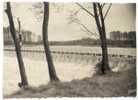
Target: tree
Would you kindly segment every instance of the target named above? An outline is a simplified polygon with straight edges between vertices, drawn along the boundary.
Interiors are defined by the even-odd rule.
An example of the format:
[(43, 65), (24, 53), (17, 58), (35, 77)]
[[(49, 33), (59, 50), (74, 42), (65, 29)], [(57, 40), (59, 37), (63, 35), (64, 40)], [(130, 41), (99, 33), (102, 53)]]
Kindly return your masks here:
[(15, 28), (12, 14), (11, 9), (10, 2), (7, 2), (7, 9), (5, 11), (7, 14), (9, 21), (10, 27), (10, 31), (15, 45), (15, 49), (16, 53), (19, 66), (20, 74), (21, 78), (21, 82), (19, 83), (18, 84), (20, 88), (26, 88), (24, 87), (28, 86), (28, 82), (25, 70), (24, 63), (22, 58), (21, 49), (19, 42), (19, 38), (18, 40)]
[(103, 15), (103, 7), (105, 6), (105, 2), (104, 4), (97, 3), (93, 3), (93, 8), (94, 14), (92, 13), (80, 4), (78, 3), (76, 3), (78, 6), (88, 14), (95, 19), (96, 24), (97, 28), (100, 38), (101, 42), (102, 54), (102, 60), (98, 65), (97, 63), (99, 70), (99, 72), (103, 74), (107, 71), (110, 71), (108, 56), (107, 41), (106, 37), (105, 22), (104, 22), (109, 11), (111, 7), (111, 3), (105, 13), (105, 15)]
[[(109, 71), (110, 70), (108, 56), (107, 43), (106, 34), (105, 27), (104, 18), (102, 10), (102, 6), (98, 3), (93, 3), (94, 15), (95, 20), (99, 34), (100, 34), (101, 45), (102, 51), (102, 59), (101, 66), (99, 66), (100, 68), (100, 70), (104, 75), (105, 71)], [(98, 13), (99, 11), (99, 15), (98, 17)]]
[(48, 37), (48, 28), (49, 14), (49, 3), (48, 2), (44, 2), (44, 11), (43, 22), (43, 26), (42, 31), (43, 41), (45, 52), (46, 57), (48, 65), (49, 75), (51, 83), (53, 81), (59, 81), (59, 79), (56, 74), (55, 68), (53, 62), (52, 57), (49, 46)]

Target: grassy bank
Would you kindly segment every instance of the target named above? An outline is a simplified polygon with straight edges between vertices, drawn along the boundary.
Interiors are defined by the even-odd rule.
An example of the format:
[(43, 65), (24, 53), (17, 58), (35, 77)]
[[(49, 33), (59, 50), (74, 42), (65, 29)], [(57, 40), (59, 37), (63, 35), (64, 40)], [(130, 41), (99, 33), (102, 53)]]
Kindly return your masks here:
[(36, 98), (47, 97), (112, 97), (129, 96), (136, 96), (136, 70), (135, 68), (131, 68), (131, 69), (121, 72), (113, 72), (106, 75), (100, 76), (102, 75), (94, 75), (94, 76), (90, 78), (86, 78), (79, 80), (73, 80), (70, 82), (58, 82), (50, 84), (41, 86), (36, 88), (32, 87), (26, 88), (28, 89), (18, 91), (15, 93), (11, 95), (5, 96), (7, 98), (14, 97), (19, 98), (17, 97), (26, 98), (31, 98), (38, 97)]

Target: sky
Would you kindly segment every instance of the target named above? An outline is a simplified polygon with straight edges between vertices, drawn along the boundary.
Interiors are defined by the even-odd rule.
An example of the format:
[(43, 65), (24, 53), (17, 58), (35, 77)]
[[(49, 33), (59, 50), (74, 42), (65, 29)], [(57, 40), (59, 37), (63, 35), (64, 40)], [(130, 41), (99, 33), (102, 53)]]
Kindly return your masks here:
[[(61, 6), (59, 11), (53, 7), (53, 4), (50, 4), (49, 26), (48, 29), (49, 41), (62, 41), (73, 40), (82, 38), (86, 37), (90, 37), (95, 38), (95, 36), (93, 35), (89, 35), (84, 32), (79, 25), (75, 23), (69, 24), (68, 25), (69, 20), (68, 18), (71, 12), (75, 11), (80, 8), (74, 3), (59, 3), (61, 4), (56, 4), (54, 5)], [(134, 4), (113, 4), (111, 8), (105, 21), (107, 36), (108, 38), (109, 36), (109, 32), (114, 31), (123, 31), (121, 32), (128, 31), (135, 31), (136, 29), (136, 16)], [(35, 4), (33, 3), (23, 3), (19, 2), (21, 3), (13, 3), (11, 4), (13, 16), (14, 18), (16, 28), (17, 26), (17, 17), (19, 17), (21, 21), (22, 29), (31, 31), (35, 34), (40, 35), (42, 34), (42, 26), (43, 16), (36, 12), (36, 11), (40, 10), (33, 7), (31, 6)], [(97, 30), (94, 18), (88, 15), (85, 11), (81, 10), (80, 11), (76, 16), (81, 22), (82, 23), (87, 26), (87, 28), (91, 30), (94, 34), (96, 32), (97, 34)], [(8, 19), (6, 13), (3, 14), (3, 19), (4, 19), (3, 23), (5, 27), (9, 25)], [(91, 7), (90, 9), (89, 7), (89, 11), (92, 11)], [(87, 5), (87, 3), (86, 4), (82, 4), (83, 6)], [(105, 11), (107, 7), (106, 5), (104, 11)]]

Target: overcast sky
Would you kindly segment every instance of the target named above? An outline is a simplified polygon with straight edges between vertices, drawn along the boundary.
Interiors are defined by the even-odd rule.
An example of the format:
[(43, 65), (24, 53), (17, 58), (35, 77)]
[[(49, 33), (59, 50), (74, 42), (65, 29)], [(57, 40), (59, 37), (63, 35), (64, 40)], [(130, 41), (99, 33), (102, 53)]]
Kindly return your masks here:
[[(61, 9), (61, 10), (57, 12), (54, 8), (53, 10), (52, 4), (50, 7), (49, 32), (49, 40), (71, 40), (78, 39), (84, 37), (88, 37), (88, 35), (81, 30), (81, 27), (74, 23), (75, 24), (68, 24), (69, 20), (68, 19), (69, 16), (71, 11), (74, 11), (79, 8), (76, 4), (72, 3), (66, 3)], [(106, 25), (107, 37), (109, 36), (109, 32), (112, 31), (123, 31), (121, 32), (128, 31), (135, 31), (135, 25), (136, 19), (135, 8), (133, 4), (113, 4), (109, 13), (105, 21)], [(23, 3), (19, 2), (21, 3), (12, 3), (12, 10), (15, 21), (15, 25), (17, 26), (16, 18), (19, 17), (21, 21), (22, 27), (22, 29), (27, 30), (29, 30), (36, 34), (41, 35), (42, 33), (42, 22), (43, 20), (41, 16), (39, 20), (36, 18), (40, 15), (38, 14), (36, 14), (36, 10), (35, 8), (31, 10), (32, 6), (32, 3)], [(77, 16), (81, 21), (84, 24), (93, 32), (97, 32), (96, 26), (95, 24), (95, 20), (85, 12), (84, 11), (80, 11)], [(9, 25), (7, 17), (8, 16), (4, 13), (3, 15), (4, 19), (4, 26), (8, 26)]]

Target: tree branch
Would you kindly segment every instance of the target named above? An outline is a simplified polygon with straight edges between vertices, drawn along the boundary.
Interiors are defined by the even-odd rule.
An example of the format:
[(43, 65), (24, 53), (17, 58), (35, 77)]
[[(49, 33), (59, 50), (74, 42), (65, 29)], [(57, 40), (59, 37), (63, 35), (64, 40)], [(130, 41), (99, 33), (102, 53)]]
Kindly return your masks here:
[[(96, 37), (97, 39), (98, 35), (90, 31), (84, 24), (80, 23), (79, 24), (87, 31), (85, 31), (88, 35), (92, 35)], [(91, 34), (88, 34), (89, 33)]]
[(112, 5), (113, 4), (110, 4), (104, 16), (104, 21), (106, 17)]
[(73, 13), (73, 15), (77, 15), (80, 11), (81, 8), (79, 9)]
[(104, 2), (102, 6), (101, 4), (101, 8), (103, 9), (105, 5), (105, 4)]
[(93, 17), (95, 17), (93, 14), (80, 4), (79, 3), (75, 3), (86, 12)]

